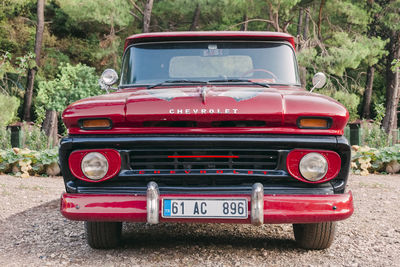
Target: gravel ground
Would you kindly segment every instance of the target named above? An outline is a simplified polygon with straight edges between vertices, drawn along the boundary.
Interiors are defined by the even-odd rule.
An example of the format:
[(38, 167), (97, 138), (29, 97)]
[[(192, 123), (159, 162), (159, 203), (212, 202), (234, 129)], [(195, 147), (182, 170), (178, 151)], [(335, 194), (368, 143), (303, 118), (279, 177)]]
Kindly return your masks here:
[(62, 178), (32, 178), (24, 179), (7, 176), (0, 176), (0, 200), (2, 204), (0, 208), (0, 266), (50, 266), (54, 265), (81, 266), (198, 266), (400, 266), (400, 175), (387, 176), (371, 175), (366, 177), (354, 176), (350, 177), (349, 188), (353, 191), (355, 204), (355, 214), (349, 219), (339, 223), (336, 239), (331, 248), (323, 251), (308, 251), (296, 248), (290, 225), (266, 225), (259, 227), (248, 225), (175, 224), (163, 224), (152, 226), (144, 224), (128, 224), (124, 226), (124, 244), (120, 249), (100, 251), (89, 248), (85, 242), (82, 222), (74, 222), (64, 219), (58, 211), (59, 203), (58, 197), (63, 190)]

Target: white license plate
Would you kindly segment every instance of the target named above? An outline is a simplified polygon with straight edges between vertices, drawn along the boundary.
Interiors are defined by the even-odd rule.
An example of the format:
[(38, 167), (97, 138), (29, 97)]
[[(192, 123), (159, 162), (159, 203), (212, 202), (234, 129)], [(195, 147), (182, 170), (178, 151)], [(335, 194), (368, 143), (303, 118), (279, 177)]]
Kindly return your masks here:
[(187, 198), (177, 199), (169, 199), (167, 198), (162, 200), (162, 217), (167, 218), (225, 218), (244, 219), (248, 217), (248, 208), (247, 199), (242, 199), (238, 198), (232, 199), (191, 199)]

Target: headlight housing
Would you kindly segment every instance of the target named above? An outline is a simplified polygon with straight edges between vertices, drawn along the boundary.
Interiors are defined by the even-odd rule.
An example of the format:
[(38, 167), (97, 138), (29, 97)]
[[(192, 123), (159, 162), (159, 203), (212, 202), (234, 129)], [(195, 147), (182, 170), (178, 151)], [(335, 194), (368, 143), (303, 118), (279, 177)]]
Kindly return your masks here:
[(81, 168), (84, 175), (88, 178), (94, 180), (99, 180), (101, 179), (107, 174), (109, 167), (108, 161), (104, 155), (98, 152), (90, 152), (85, 155), (82, 160), (81, 164)]
[(326, 159), (323, 155), (319, 153), (312, 152), (307, 154), (300, 160), (299, 166), (299, 170), (302, 176), (306, 179), (313, 182), (321, 180), (326, 174), (328, 170), (328, 163)]

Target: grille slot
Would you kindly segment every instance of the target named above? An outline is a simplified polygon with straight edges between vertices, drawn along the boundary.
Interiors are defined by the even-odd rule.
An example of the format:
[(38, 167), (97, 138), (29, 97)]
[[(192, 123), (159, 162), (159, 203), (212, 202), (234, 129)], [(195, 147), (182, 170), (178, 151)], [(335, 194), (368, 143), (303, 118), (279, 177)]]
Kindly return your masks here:
[(255, 149), (251, 150), (245, 149), (237, 149), (233, 150), (225, 149), (193, 149), (166, 149), (162, 150), (156, 149), (136, 149), (130, 151), (130, 165), (133, 170), (145, 170), (149, 169), (158, 170), (177, 170), (181, 169), (188, 170), (217, 169), (223, 170), (228, 169), (243, 169), (266, 170), (272, 170), (276, 168), (278, 159), (278, 151)]

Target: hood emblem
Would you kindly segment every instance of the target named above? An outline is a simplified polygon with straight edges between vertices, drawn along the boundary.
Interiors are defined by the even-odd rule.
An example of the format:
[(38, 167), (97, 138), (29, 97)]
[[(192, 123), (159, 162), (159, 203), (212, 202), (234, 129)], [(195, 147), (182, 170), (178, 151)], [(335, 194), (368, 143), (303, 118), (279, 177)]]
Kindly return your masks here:
[(208, 89), (205, 85), (204, 87), (201, 87), (200, 90), (200, 94), (202, 101), (203, 104), (207, 103), (206, 102), (206, 98)]
[(169, 101), (177, 97), (182, 97), (187, 96), (187, 94), (181, 90), (175, 89), (155, 89), (150, 90), (147, 90), (146, 92), (154, 97), (164, 100)]
[(251, 99), (257, 96), (263, 92), (263, 90), (262, 89), (246, 90), (239, 90), (231, 89), (231, 90), (217, 94), (220, 96), (225, 96), (230, 97), (234, 99), (238, 102), (245, 100)]

